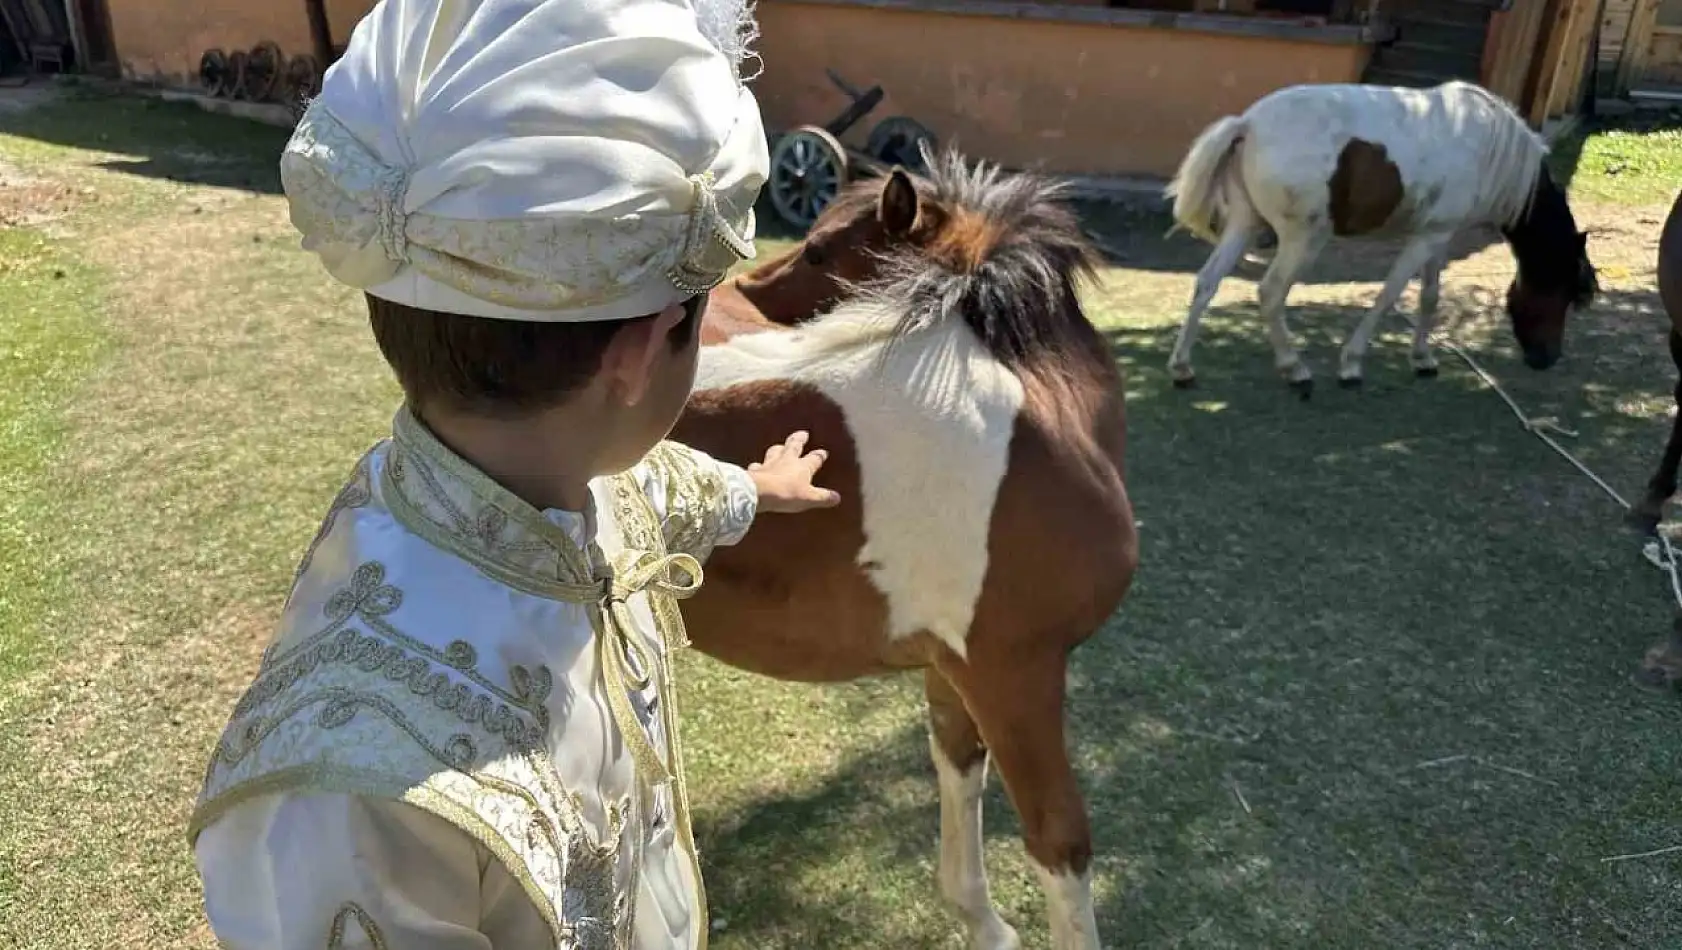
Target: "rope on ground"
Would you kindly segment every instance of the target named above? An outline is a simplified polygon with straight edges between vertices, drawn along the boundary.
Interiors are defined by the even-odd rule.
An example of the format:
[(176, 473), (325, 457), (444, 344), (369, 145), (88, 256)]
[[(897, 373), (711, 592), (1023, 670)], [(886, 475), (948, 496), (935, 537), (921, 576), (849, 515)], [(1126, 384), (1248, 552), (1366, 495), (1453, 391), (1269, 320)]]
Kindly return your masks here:
[[(1575, 438), (1579, 433), (1563, 428), (1553, 421), (1532, 419), (1504, 389), (1496, 378), (1481, 366), (1470, 353), (1453, 340), (1445, 340), (1445, 347), (1461, 359), (1496, 394), (1502, 399), (1526, 430), (1536, 436), (1585, 475), (1621, 507), (1628, 511), (1630, 505), (1619, 493), (1556, 440), (1550, 433)], [(1668, 535), (1661, 529), (1656, 540), (1647, 542), (1643, 549), (1644, 558), (1667, 574), (1678, 609), (1682, 611), (1682, 574), (1679, 570), (1678, 555)]]

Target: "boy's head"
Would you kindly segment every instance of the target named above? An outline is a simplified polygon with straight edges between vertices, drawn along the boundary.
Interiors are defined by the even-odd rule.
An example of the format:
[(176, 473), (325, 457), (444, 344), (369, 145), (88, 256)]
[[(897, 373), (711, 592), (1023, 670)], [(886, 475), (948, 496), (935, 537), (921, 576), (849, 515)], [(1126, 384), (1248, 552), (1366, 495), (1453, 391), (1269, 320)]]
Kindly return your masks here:
[(491, 418), (520, 418), (571, 404), (600, 410), (589, 418), (616, 430), (610, 444), (658, 441), (670, 428), (692, 384), (704, 294), (739, 260), (753, 256), (753, 204), (769, 170), (764, 130), (739, 68), (754, 30), (748, 0), (380, 0), (359, 25), (300, 122), (280, 162), (293, 222), (333, 276), (365, 292), (377, 342), (416, 408)]
[(686, 401), (694, 379), (706, 296), (700, 293), (655, 315), (620, 321), (545, 323), (478, 318), (418, 309), (367, 295), (371, 326), (379, 348), (396, 375), (410, 406), (424, 418), (433, 413), (502, 420), (532, 418), (567, 405), (599, 422), (607, 430), (605, 468), (614, 471), (629, 466), (670, 431)]

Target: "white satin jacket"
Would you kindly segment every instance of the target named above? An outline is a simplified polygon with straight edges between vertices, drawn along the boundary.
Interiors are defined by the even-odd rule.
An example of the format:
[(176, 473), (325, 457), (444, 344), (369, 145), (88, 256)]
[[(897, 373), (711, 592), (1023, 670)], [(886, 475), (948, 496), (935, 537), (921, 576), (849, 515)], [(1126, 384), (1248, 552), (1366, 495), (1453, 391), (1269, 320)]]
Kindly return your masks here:
[(630, 473), (593, 482), (591, 512), (539, 512), (489, 481), (402, 410), (392, 435), (365, 455), (336, 499), (300, 567), (276, 636), (211, 757), (190, 829), (212, 929), (227, 950), (526, 950), (692, 950), (706, 946), (706, 910), (688, 811), (667, 653), (685, 642), (676, 601), (700, 583), (699, 563), (715, 545), (734, 544), (752, 523), (758, 499), (746, 472), (674, 443), (663, 443)]

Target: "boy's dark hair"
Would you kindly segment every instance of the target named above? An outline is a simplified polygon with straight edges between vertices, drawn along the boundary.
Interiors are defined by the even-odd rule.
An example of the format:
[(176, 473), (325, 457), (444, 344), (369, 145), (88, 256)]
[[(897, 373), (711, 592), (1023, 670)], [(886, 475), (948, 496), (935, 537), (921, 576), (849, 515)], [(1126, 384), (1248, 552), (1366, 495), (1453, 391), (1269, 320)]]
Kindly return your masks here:
[[(464, 316), (410, 307), (367, 295), (371, 326), (378, 345), (413, 407), (444, 406), (459, 411), (496, 417), (518, 416), (554, 407), (587, 384), (599, 372), (604, 353), (619, 330), (654, 316), (615, 321), (565, 322), (532, 322)], [(675, 351), (687, 347), (697, 333), (705, 302), (704, 294), (685, 303), (685, 318), (671, 330), (668, 341)]]

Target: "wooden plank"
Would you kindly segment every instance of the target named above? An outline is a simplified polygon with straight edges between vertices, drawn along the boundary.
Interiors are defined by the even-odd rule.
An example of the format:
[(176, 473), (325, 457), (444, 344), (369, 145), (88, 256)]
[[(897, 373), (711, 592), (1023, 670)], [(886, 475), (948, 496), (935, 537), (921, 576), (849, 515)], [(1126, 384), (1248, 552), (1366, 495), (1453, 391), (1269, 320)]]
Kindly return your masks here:
[(1494, 47), (1486, 57), (1487, 76), (1483, 84), (1492, 91), (1511, 102), (1522, 112), (1527, 80), (1538, 48), (1543, 17), (1547, 7), (1546, 0), (1516, 0), (1511, 8), (1493, 18), (1491, 43)]
[(1574, 0), (1578, 7), (1571, 32), (1561, 52), (1562, 60), (1561, 72), (1548, 106), (1547, 119), (1573, 113), (1581, 99), (1581, 92), (1588, 75), (1589, 44), (1594, 30), (1598, 0)]
[(1551, 15), (1547, 19), (1546, 39), (1533, 71), (1536, 78), (1531, 90), (1525, 111), (1531, 125), (1539, 128), (1547, 117), (1561, 74), (1565, 69), (1564, 57), (1579, 11), (1579, 3), (1574, 0), (1551, 0)]
[(1633, 86), (1641, 82), (1645, 70), (1660, 0), (1635, 0), (1631, 21), (1623, 39), (1611, 95), (1622, 96)]

